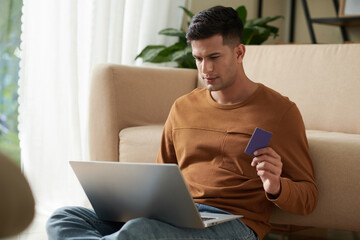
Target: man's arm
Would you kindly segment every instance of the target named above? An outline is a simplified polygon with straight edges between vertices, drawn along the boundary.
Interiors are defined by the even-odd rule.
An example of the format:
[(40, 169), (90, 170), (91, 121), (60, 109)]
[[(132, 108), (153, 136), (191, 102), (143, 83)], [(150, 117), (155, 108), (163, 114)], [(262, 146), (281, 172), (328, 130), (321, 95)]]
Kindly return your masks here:
[(177, 165), (177, 160), (172, 137), (172, 122), (171, 118), (172, 114), (172, 110), (171, 110), (167, 120), (165, 123), (161, 139), (161, 142), (159, 152), (156, 161), (158, 163), (176, 163)]
[(306, 136), (304, 124), (300, 113), (296, 105), (293, 105), (284, 116), (277, 131), (273, 134), (273, 143), (272, 147), (261, 149), (255, 152), (255, 158), (253, 159), (252, 166), (256, 167), (258, 174), (263, 182), (263, 186), (269, 200), (273, 202), (280, 208), (291, 213), (305, 215), (313, 211), (316, 206), (318, 196), (318, 192), (315, 181), (313, 166)]

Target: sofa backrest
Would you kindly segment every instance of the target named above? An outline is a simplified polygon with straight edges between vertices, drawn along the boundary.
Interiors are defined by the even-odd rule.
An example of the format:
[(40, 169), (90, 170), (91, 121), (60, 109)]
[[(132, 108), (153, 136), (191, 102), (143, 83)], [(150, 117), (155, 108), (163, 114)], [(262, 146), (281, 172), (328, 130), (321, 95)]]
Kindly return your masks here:
[(244, 68), (249, 78), (256, 82), (261, 82), (288, 97), (297, 104), (302, 114), (307, 129), (360, 134), (360, 44), (330, 44), (324, 45), (318, 44), (316, 45), (279, 45), (247, 46), (244, 61)]

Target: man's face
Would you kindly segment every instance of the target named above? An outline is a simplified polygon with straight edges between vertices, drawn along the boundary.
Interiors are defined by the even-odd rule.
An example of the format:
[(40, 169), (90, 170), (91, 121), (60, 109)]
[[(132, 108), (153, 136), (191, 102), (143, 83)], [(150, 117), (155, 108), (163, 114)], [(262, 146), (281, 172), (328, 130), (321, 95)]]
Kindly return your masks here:
[(236, 52), (236, 48), (231, 47), (227, 45), (223, 45), (223, 37), (220, 35), (216, 35), (209, 38), (200, 40), (192, 40), (191, 43), (192, 49), (192, 53), (196, 61), (197, 68), (208, 90), (213, 91), (217, 91), (225, 89), (230, 87), (234, 82), (236, 80), (238, 68), (238, 55)]

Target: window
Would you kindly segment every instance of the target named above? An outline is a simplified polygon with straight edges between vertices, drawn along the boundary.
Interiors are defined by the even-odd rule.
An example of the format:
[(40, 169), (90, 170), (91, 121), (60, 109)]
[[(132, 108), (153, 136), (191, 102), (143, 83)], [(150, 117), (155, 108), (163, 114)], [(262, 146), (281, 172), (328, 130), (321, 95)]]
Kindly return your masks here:
[(19, 165), (20, 165), (20, 153), (17, 124), (18, 126), (18, 103), (17, 98), (19, 64), (19, 55), (21, 26), (22, 0), (1, 0), (0, 3), (0, 94), (0, 151), (7, 155)]

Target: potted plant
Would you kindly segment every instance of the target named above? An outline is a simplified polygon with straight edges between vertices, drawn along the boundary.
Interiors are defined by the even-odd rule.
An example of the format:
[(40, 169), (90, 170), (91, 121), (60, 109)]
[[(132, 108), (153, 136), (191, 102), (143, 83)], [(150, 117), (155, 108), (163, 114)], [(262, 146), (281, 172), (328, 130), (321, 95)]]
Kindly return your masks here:
[[(167, 28), (160, 31), (158, 34), (173, 37), (178, 37), (178, 41), (174, 44), (170, 46), (160, 45), (147, 45), (135, 59), (142, 58), (144, 62), (158, 63), (171, 62), (176, 62), (178, 68), (191, 68), (196, 69), (196, 65), (192, 53), (191, 46), (187, 44), (186, 37), (186, 31), (172, 28)], [(271, 36), (276, 37), (278, 36), (278, 28), (273, 26), (267, 25), (270, 22), (281, 18), (281, 16), (258, 18), (250, 20), (247, 20), (247, 11), (245, 6), (239, 6), (236, 10), (244, 25), (243, 36), (243, 43), (246, 45), (260, 45)], [(191, 20), (194, 15), (193, 13), (184, 7), (180, 7)], [(187, 24), (189, 27), (190, 21)]]

